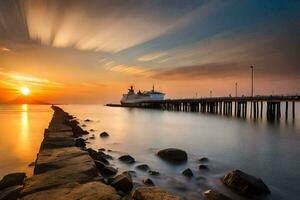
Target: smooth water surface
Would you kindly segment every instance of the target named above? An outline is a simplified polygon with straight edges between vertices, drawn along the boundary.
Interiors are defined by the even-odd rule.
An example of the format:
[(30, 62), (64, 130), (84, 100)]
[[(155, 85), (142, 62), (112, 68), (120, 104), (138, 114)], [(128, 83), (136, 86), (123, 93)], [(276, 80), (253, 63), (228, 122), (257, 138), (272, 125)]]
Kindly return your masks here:
[[(76, 116), (81, 123), (86, 125), (85, 130), (95, 129), (87, 138), (94, 134), (96, 139), (89, 139), (88, 146), (97, 149), (102, 148), (111, 149), (111, 152), (107, 152), (116, 158), (121, 155), (127, 153), (131, 155), (137, 160), (137, 164), (131, 165), (125, 165), (114, 159), (111, 163), (120, 170), (136, 170), (138, 175), (133, 179), (141, 184), (143, 177), (150, 177), (147, 173), (138, 171), (134, 167), (139, 163), (146, 163), (153, 169), (162, 173), (159, 177), (151, 177), (155, 184), (184, 196), (188, 199), (199, 199), (203, 190), (214, 188), (236, 199), (242, 199), (236, 195), (222, 185), (220, 179), (228, 170), (239, 169), (263, 179), (270, 188), (273, 194), (265, 199), (294, 199), (300, 195), (298, 183), (300, 182), (300, 123), (299, 103), (295, 121), (290, 120), (286, 123), (283, 118), (280, 122), (272, 123), (267, 123), (264, 119), (255, 121), (248, 119), (244, 119), (206, 114), (163, 111), (156, 110), (107, 107), (99, 105), (71, 105), (61, 106), (68, 112)], [(159, 159), (155, 154), (161, 148), (176, 147), (187, 151), (189, 156), (188, 163), (177, 166), (171, 165)], [(202, 156), (207, 156), (210, 160), (207, 164), (211, 170), (199, 172), (198, 167), (200, 163), (196, 160)], [(181, 176), (181, 171), (188, 167), (192, 168), (196, 178), (189, 180)], [(105, 130), (111, 135), (106, 139), (101, 139), (98, 134)], [(85, 119), (91, 119), (93, 122), (84, 122)]]
[(27, 176), (32, 175), (32, 168), (28, 166), (31, 162), (35, 161), (41, 142), (43, 138), (44, 130), (47, 127), (52, 116), (52, 111), (49, 105), (0, 105), (0, 178), (6, 174), (14, 172), (26, 172)]

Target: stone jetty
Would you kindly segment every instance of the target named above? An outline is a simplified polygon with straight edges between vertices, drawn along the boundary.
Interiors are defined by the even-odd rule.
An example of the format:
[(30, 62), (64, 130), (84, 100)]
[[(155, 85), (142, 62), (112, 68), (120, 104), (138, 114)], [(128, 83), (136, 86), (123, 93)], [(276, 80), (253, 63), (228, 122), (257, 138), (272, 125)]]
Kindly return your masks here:
[[(34, 172), (32, 177), (25, 178), (25, 173), (20, 173), (10, 174), (4, 177), (0, 185), (4, 187), (1, 190), (0, 200), (14, 200), (18, 199), (25, 200), (46, 200), (50, 199), (63, 200), (77, 200), (81, 199), (92, 200), (119, 200), (123, 199), (130, 200), (139, 200), (162, 199), (168, 200), (181, 198), (170, 194), (155, 187), (146, 189), (142, 187), (136, 189), (132, 191), (132, 181), (129, 173), (125, 172), (118, 174), (111, 178), (111, 185), (108, 184), (103, 174), (103, 170), (99, 170), (99, 162), (98, 157), (94, 158), (94, 150), (85, 148), (85, 141), (81, 136), (89, 133), (80, 127), (78, 122), (70, 115), (57, 106), (52, 106), (54, 113), (52, 119), (44, 133), (44, 138), (41, 144), (34, 166)], [(106, 164), (101, 162), (101, 166), (105, 168), (110, 168)]]

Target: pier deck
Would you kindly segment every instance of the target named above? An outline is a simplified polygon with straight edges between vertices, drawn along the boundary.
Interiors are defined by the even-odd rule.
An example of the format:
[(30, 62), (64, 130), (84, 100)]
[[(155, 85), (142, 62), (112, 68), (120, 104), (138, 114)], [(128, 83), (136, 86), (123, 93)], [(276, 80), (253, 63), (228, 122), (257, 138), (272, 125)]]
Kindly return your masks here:
[[(191, 112), (196, 112), (211, 113), (225, 115), (233, 115), (237, 117), (247, 117), (249, 110), (251, 118), (263, 118), (264, 102), (266, 102), (266, 107), (265, 111), (267, 119), (270, 120), (281, 119), (281, 104), (285, 102), (285, 118), (288, 119), (290, 110), (292, 119), (295, 119), (295, 102), (300, 102), (300, 95), (293, 95), (289, 96), (258, 96), (250, 97), (252, 96), (232, 97), (218, 97), (196, 98), (171, 99), (159, 100), (145, 101), (129, 106), (128, 105), (124, 106), (117, 104), (107, 104), (107, 106), (113, 106), (145, 108), (150, 108), (157, 109), (174, 111)], [(291, 104), (291, 108), (289, 110), (289, 104)]]

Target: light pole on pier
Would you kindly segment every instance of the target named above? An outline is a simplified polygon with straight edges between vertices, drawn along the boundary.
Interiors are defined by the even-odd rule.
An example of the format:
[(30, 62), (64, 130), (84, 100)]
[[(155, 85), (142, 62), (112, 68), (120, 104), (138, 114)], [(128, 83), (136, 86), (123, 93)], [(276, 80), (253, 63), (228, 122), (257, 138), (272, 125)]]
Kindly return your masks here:
[(252, 107), (253, 101), (252, 103), (253, 99), (253, 86), (254, 72), (254, 66), (252, 65), (250, 66), (251, 70), (251, 99), (250, 112), (250, 116), (252, 119), (252, 109), (253, 105)]
[(237, 91), (238, 83), (236, 81), (235, 86), (235, 95), (237, 98)]

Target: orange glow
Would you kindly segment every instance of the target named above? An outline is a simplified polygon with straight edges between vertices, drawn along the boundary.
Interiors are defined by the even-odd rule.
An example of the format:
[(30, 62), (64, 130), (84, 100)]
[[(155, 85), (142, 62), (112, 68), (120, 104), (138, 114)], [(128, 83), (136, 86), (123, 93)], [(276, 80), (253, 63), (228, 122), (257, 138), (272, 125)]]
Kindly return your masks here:
[(21, 94), (25, 96), (28, 96), (31, 92), (29, 88), (27, 87), (21, 87), (20, 90)]

